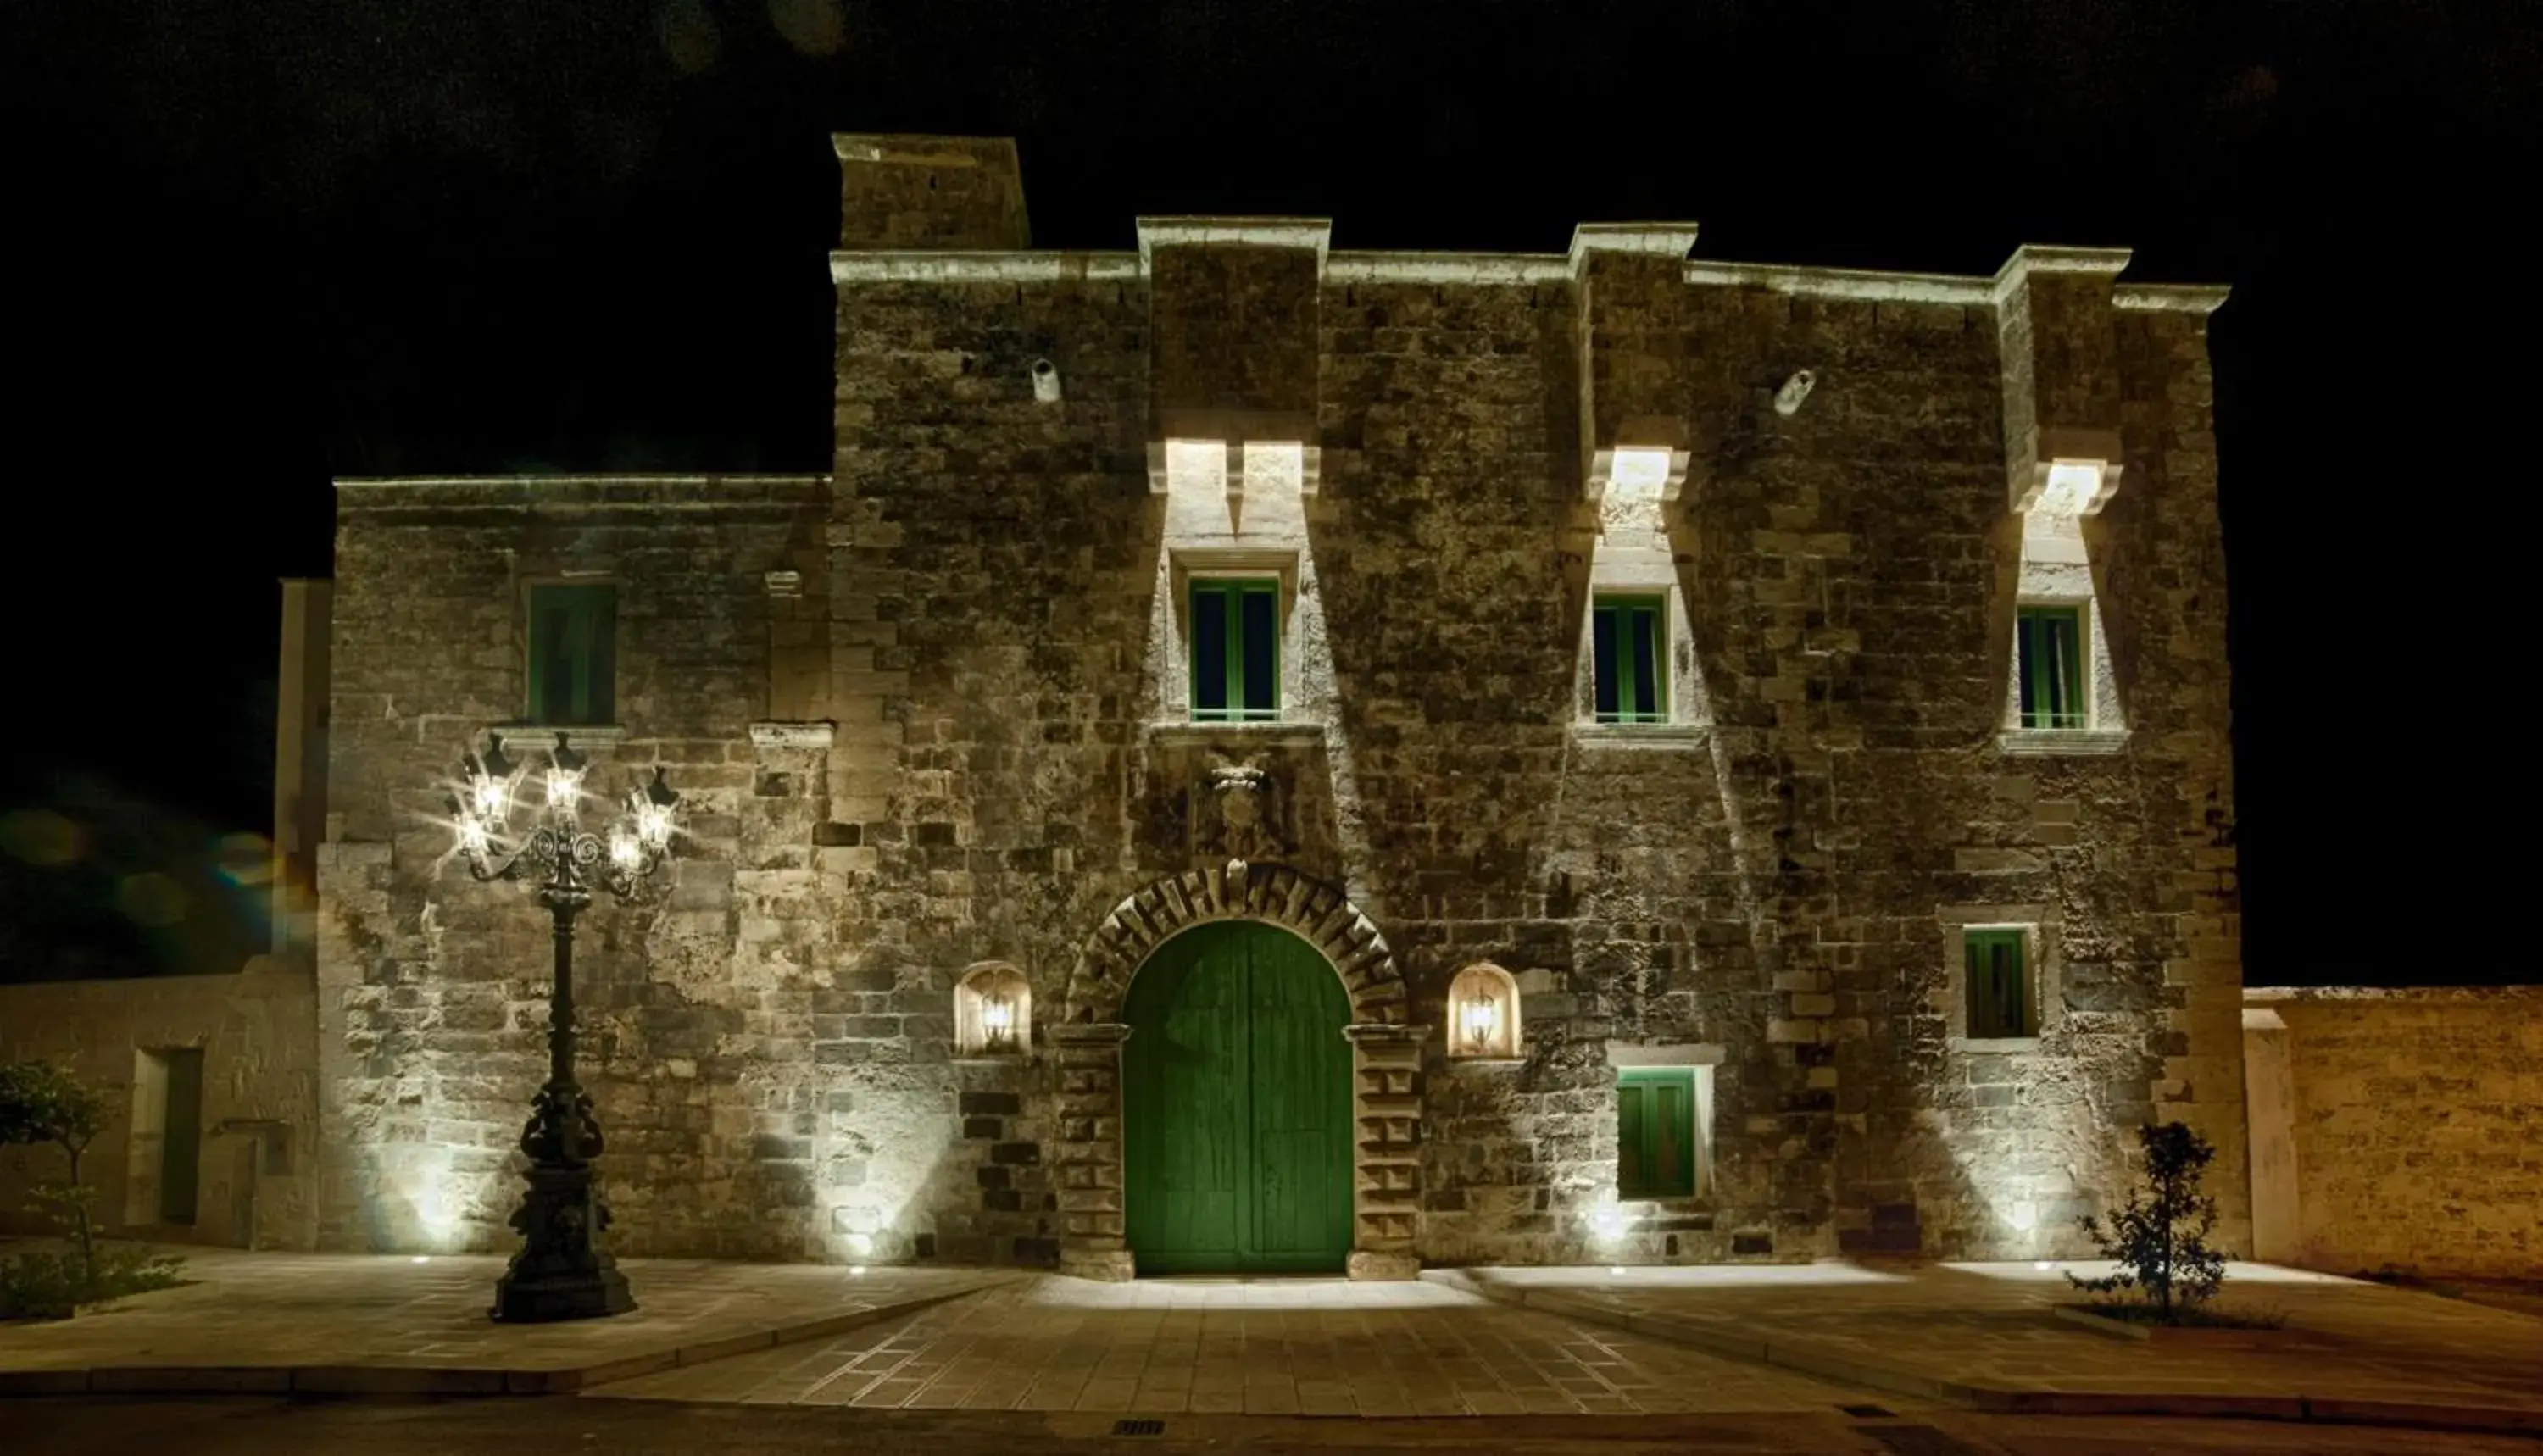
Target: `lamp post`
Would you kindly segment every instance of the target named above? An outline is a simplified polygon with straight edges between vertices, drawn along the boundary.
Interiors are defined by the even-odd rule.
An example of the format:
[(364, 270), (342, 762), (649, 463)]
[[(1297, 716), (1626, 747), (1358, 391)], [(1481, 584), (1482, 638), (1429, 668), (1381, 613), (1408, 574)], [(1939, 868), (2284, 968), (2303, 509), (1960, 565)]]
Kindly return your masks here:
[(656, 766), (650, 784), (632, 792), (605, 836), (582, 829), (578, 818), (587, 760), (560, 733), (538, 788), (541, 803), (528, 806), (526, 829), (514, 827), (522, 770), (503, 755), (501, 735), (493, 735), (485, 756), (464, 755), (462, 788), (450, 803), (460, 851), (477, 881), (535, 879), (537, 897), (552, 915), (554, 959), (550, 1004), (549, 1077), (537, 1094), (518, 1145), (529, 1161), (526, 1194), (509, 1222), (524, 1238), (499, 1284), (491, 1317), (505, 1322), (543, 1322), (615, 1315), (636, 1308), (625, 1278), (597, 1242), (611, 1217), (594, 1185), (590, 1162), (604, 1146), (591, 1102), (575, 1077), (576, 1032), (572, 963), (575, 919), (602, 888), (620, 901), (635, 900), (668, 850), (676, 796)]

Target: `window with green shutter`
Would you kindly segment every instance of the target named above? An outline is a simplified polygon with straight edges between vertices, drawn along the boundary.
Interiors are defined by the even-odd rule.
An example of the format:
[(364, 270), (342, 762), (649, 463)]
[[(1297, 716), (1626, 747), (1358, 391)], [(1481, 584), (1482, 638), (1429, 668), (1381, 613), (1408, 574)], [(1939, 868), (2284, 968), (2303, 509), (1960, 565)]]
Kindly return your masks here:
[(1668, 655), (1666, 603), (1663, 595), (1599, 594), (1592, 603), (1592, 620), (1595, 722), (1619, 724), (1657, 724), (1668, 721), (1665, 673)]
[(1694, 1067), (1621, 1069), (1618, 1074), (1618, 1197), (1651, 1198), (1691, 1196), (1697, 1188), (1698, 1113)]
[(2033, 1035), (2032, 1000), (2026, 964), (2026, 933), (2018, 928), (1964, 931), (1964, 945), (1967, 1000), (1966, 1035), (1972, 1038), (2017, 1038)]
[(1192, 580), (1190, 601), (1191, 706), (1194, 722), (1275, 721), (1279, 715), (1279, 581), (1274, 578), (1205, 577)]
[(531, 587), (529, 613), (528, 719), (537, 724), (564, 726), (603, 726), (615, 722), (614, 692), (615, 587), (604, 584), (550, 584)]
[(2018, 661), (2020, 726), (2026, 728), (2084, 728), (2087, 725), (2084, 673), (2084, 615), (2081, 606), (2025, 606), (2018, 609)]

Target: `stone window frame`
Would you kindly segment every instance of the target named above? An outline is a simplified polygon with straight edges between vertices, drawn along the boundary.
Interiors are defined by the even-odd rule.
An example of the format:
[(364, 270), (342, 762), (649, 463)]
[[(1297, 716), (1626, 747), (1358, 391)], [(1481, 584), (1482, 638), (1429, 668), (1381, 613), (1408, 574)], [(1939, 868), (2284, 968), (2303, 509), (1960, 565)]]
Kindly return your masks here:
[[(2100, 598), (2079, 539), (2074, 560), (2032, 560), (2034, 545), (2030, 516), (2023, 517), (2023, 560), (2019, 567), (2012, 630), (2005, 644), (2003, 702), (1996, 734), (1998, 744), (2006, 753), (2029, 756), (2053, 755), (2103, 756), (2122, 752), (2130, 734)], [(2080, 679), (2085, 708), (2085, 724), (2078, 728), (2025, 728), (2020, 721), (2021, 657), (2020, 611), (2027, 607), (2075, 608), (2079, 616)]]
[[(1619, 1121), (1616, 1073), (1629, 1070), (1688, 1068), (1694, 1070), (1694, 1119), (1696, 1171), (1692, 1195), (1627, 1198), (1616, 1193), (1618, 1203), (1686, 1205), (1706, 1203), (1715, 1196), (1717, 1185), (1717, 1068), (1727, 1060), (1727, 1047), (1721, 1043), (1693, 1042), (1629, 1042), (1612, 1039), (1606, 1042), (1605, 1124), (1614, 1129)], [(1609, 1193), (1615, 1190), (1615, 1177), (1612, 1173), (1606, 1186)]]
[[(1300, 553), (1295, 548), (1195, 545), (1169, 548), (1169, 614), (1175, 636), (1174, 660), (1168, 672), (1161, 728), (1272, 731), (1316, 724), (1299, 713), (1301, 645), (1296, 640)], [(1266, 721), (1196, 722), (1193, 720), (1191, 586), (1194, 579), (1229, 578), (1259, 579), (1268, 577), (1278, 581), (1277, 718)]]
[[(509, 723), (495, 726), (504, 730), (535, 729), (542, 733), (565, 732), (578, 739), (585, 735), (611, 742), (624, 732), (625, 707), (620, 690), (625, 684), (625, 655), (627, 581), (615, 569), (560, 570), (516, 574), (513, 592), (512, 656), (520, 671), (514, 696), (518, 711)], [(553, 586), (605, 586), (613, 589), (611, 722), (606, 724), (563, 725), (543, 723), (531, 698), (535, 593), (538, 588)]]
[[(2005, 904), (2001, 905), (1945, 905), (1937, 908), (1943, 972), (1935, 996), (1941, 999), (1933, 1008), (1944, 1019), (1947, 1048), (1954, 1053), (1978, 1054), (2035, 1051), (2063, 1026), (2064, 1011), (2060, 994), (2062, 970), (2060, 927), (2053, 907), (2042, 904)], [(2024, 966), (2032, 1026), (2031, 1034), (2017, 1037), (1971, 1037), (1968, 1032), (1965, 933), (1982, 930), (2014, 930), (2024, 933)]]
[[(1685, 595), (1673, 573), (1667, 579), (1594, 579), (1581, 597), (1576, 658), (1576, 692), (1571, 729), (1576, 738), (1591, 742), (1633, 746), (1687, 745), (1699, 741), (1705, 725), (1693, 679), (1702, 667), (1694, 658), (1694, 638)], [(1602, 723), (1596, 717), (1595, 617), (1600, 599), (1605, 597), (1655, 597), (1660, 600), (1665, 635), (1660, 671), (1665, 691), (1665, 717), (1658, 722)]]

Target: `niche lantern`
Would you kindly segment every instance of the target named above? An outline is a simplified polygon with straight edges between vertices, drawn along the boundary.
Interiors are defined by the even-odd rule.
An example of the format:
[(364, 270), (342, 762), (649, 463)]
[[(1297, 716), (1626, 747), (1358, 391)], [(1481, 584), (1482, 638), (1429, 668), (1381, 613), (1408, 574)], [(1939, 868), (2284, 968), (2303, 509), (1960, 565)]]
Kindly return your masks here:
[(1454, 1059), (1506, 1060), (1520, 1057), (1520, 1013), (1516, 984), (1510, 973), (1491, 963), (1480, 963), (1463, 968), (1452, 980), (1447, 1005), (1447, 1035), (1449, 1054)]
[(957, 986), (955, 1014), (958, 1054), (967, 1057), (1023, 1057), (1030, 1053), (1032, 1015), (1030, 985), (1023, 973), (1007, 962), (991, 961), (973, 965), (964, 972)]

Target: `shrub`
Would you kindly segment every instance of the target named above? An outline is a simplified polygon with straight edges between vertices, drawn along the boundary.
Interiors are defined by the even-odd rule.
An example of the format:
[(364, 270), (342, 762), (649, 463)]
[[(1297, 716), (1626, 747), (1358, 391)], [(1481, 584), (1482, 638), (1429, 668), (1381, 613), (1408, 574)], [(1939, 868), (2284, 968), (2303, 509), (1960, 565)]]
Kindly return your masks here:
[(2108, 1230), (2091, 1214), (2079, 1220), (2085, 1233), (2120, 1268), (2105, 1278), (2085, 1279), (2067, 1275), (2076, 1287), (2099, 1293), (2123, 1295), (2133, 1289), (2151, 1305), (2155, 1320), (2168, 1324), (2181, 1323), (2222, 1287), (2224, 1257), (2204, 1242), (2216, 1215), (2215, 1199), (2198, 1191), (2198, 1182), (2215, 1155), (2213, 1146), (2181, 1121), (2141, 1127), (2137, 1133), (2143, 1150), (2145, 1187), (2131, 1191), (2126, 1203), (2110, 1217)]

